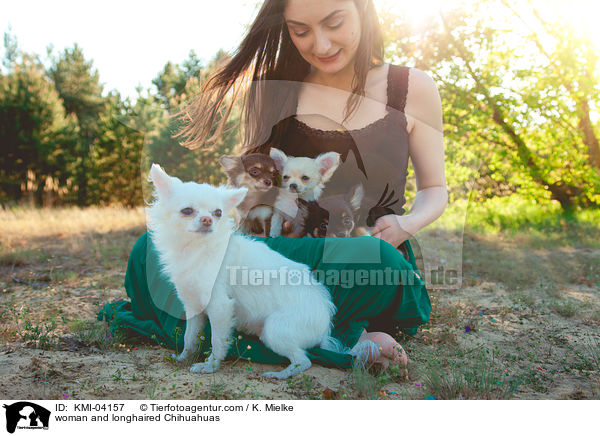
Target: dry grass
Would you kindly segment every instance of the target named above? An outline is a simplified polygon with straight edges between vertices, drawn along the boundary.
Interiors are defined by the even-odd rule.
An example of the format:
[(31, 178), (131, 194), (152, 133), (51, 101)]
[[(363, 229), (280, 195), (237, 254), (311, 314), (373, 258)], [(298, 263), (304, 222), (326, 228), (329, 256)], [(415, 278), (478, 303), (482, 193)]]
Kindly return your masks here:
[(145, 224), (144, 208), (129, 209), (120, 207), (97, 207), (81, 208), (71, 207), (58, 209), (15, 208), (8, 210), (0, 209), (0, 220), (3, 226), (2, 243), (7, 245), (22, 240), (25, 235), (27, 239), (34, 238), (59, 238), (67, 236), (76, 236), (88, 233), (102, 234), (121, 231), (142, 226)]
[[(598, 359), (600, 352), (600, 250), (571, 237), (568, 244), (545, 245), (538, 233), (530, 240), (526, 231), (506, 238), (502, 233), (489, 234), (432, 230), (421, 239), (438, 240), (438, 259), (453, 257), (452, 247), (460, 244), (463, 280), (461, 289), (431, 289), (432, 320), (413, 337), (398, 335), (410, 358), (408, 383), (392, 370), (379, 375), (359, 368), (351, 372), (314, 367), (305, 375), (286, 382), (266, 382), (255, 375), (266, 368), (245, 362), (228, 362), (216, 376), (200, 378), (168, 358), (172, 350), (133, 342), (131, 338), (108, 336), (106, 325), (94, 320), (98, 309), (112, 298), (124, 299), (123, 279), (129, 251), (145, 228), (144, 209), (95, 208), (83, 209), (71, 208), (54, 210), (18, 209), (0, 212), (3, 232), (0, 236), (0, 357), (0, 395), (8, 398), (22, 392), (25, 398), (61, 398), (67, 391), (71, 398), (327, 398), (339, 399), (366, 398), (390, 399), (517, 398), (598, 398), (600, 390)], [(2, 369), (17, 365), (26, 369), (17, 378)], [(585, 233), (573, 228), (572, 234)]]

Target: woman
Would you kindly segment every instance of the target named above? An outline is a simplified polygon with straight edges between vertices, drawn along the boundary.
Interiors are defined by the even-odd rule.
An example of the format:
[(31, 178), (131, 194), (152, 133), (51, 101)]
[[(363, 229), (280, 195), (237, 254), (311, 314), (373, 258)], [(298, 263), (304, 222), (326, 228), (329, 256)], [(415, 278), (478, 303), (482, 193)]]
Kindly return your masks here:
[[(188, 123), (178, 135), (187, 139), (182, 145), (194, 148), (218, 139), (234, 102), (244, 89), (245, 152), (267, 151), (274, 145), (290, 155), (313, 157), (322, 152), (334, 150), (340, 152), (347, 177), (360, 177), (365, 187), (365, 198), (374, 226), (370, 236), (336, 240), (326, 247), (327, 239), (262, 238), (270, 247), (295, 260), (317, 267), (325, 264), (334, 269), (372, 268), (374, 264), (364, 264), (364, 256), (373, 253), (379, 258), (376, 266), (411, 271), (418, 283), (389, 286), (355, 286), (351, 289), (330, 289), (338, 310), (335, 333), (349, 346), (368, 339), (379, 345), (380, 354), (370, 359), (386, 368), (391, 362), (406, 366), (407, 356), (393, 337), (394, 326), (412, 330), (428, 321), (431, 305), (416, 265), (408, 238), (440, 216), (447, 203), (444, 162), (441, 104), (435, 84), (426, 74), (416, 69), (383, 64), (382, 35), (372, 0), (266, 0), (235, 55), (206, 85), (203, 93), (178, 115)], [(153, 329), (159, 335), (170, 328), (154, 313), (158, 310), (149, 303), (146, 288), (156, 286), (159, 280), (142, 283), (151, 254), (143, 236), (130, 256), (126, 283), (133, 313), (150, 313), (159, 326), (131, 327), (144, 334)], [(415, 170), (418, 192), (410, 212), (403, 216), (405, 178), (409, 154)], [(356, 258), (340, 260), (338, 253), (356, 253)], [(328, 262), (323, 262), (324, 251), (336, 253)], [(250, 87), (242, 87), (249, 79), (254, 81)], [(399, 197), (396, 202), (388, 195), (392, 192)], [(327, 357), (316, 356), (316, 360), (328, 361)], [(379, 202), (387, 196), (387, 205)], [(146, 262), (135, 262), (142, 257)]]

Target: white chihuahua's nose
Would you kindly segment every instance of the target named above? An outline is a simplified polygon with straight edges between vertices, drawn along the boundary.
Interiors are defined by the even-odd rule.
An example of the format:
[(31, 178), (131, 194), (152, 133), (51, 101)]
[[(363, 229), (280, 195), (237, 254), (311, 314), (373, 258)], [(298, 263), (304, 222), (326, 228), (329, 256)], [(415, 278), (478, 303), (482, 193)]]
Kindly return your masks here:
[(212, 218), (208, 216), (204, 216), (200, 218), (201, 224), (206, 227), (208, 227), (212, 225)]

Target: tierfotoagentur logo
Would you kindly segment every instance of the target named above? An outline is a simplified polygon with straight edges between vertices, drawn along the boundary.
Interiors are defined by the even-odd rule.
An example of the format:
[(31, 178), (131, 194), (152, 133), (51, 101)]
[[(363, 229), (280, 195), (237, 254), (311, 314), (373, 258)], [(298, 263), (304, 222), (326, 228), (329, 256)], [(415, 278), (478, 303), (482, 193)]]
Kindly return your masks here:
[(14, 433), (16, 429), (48, 429), (50, 416), (51, 412), (43, 407), (31, 402), (22, 401), (8, 405), (4, 404), (3, 406), (6, 410), (6, 428), (9, 433)]
[(423, 278), (414, 270), (400, 270), (387, 267), (383, 269), (338, 269), (324, 270), (316, 269), (311, 272), (304, 270), (297, 270), (284, 267), (277, 269), (258, 269), (241, 266), (226, 266), (229, 273), (229, 284), (233, 286), (268, 286), (272, 284), (289, 285), (295, 286), (300, 285), (313, 285), (320, 283), (333, 287), (338, 286), (347, 289), (356, 286), (413, 285)]

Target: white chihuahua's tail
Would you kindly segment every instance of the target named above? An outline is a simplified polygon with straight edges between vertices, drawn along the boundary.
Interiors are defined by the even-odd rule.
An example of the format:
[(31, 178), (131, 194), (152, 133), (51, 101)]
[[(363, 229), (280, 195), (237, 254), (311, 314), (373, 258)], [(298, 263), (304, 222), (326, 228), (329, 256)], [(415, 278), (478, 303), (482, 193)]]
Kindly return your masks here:
[(343, 354), (349, 354), (353, 356), (356, 365), (364, 366), (369, 362), (375, 361), (380, 355), (380, 350), (377, 344), (376, 344), (370, 340), (366, 340), (359, 342), (352, 348), (346, 347), (338, 340), (328, 335), (329, 336), (324, 337), (320, 345), (320, 348), (331, 351)]
[(320, 344), (320, 348), (326, 350), (342, 354), (350, 354), (350, 349), (342, 344), (340, 341), (334, 338), (329, 334), (323, 338)]
[(354, 358), (355, 364), (363, 367), (367, 365), (368, 362), (373, 362), (379, 358), (381, 354), (380, 348), (377, 344), (370, 340), (364, 340), (357, 343), (349, 352)]

